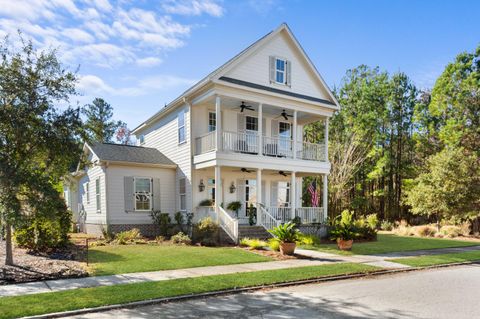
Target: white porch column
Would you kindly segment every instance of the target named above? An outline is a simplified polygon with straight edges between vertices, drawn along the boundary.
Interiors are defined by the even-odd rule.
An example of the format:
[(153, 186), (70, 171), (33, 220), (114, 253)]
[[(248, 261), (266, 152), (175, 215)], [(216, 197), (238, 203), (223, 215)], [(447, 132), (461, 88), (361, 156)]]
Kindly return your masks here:
[(325, 161), (329, 162), (328, 161), (328, 141), (329, 137), (328, 133), (329, 129), (329, 118), (327, 117), (325, 121), (325, 132), (324, 136), (325, 154)]
[(215, 111), (216, 129), (215, 133), (216, 141), (216, 151), (217, 151), (221, 150), (222, 146), (222, 131), (221, 110), (221, 98), (220, 96), (216, 96), (215, 101)]
[(215, 210), (217, 218), (217, 223), (218, 221), (219, 208), (223, 200), (222, 193), (222, 188), (223, 188), (221, 176), (221, 166), (216, 165), (215, 168)]
[(296, 172), (292, 171), (291, 176), (290, 188), (290, 192), (291, 212), (291, 219), (295, 218), (295, 211), (297, 207), (296, 200)]
[(258, 155), (262, 155), (263, 153), (263, 130), (266, 128), (263, 128), (263, 105), (264, 104), (260, 103), (258, 109), (258, 130), (259, 142), (258, 147), (259, 145), (258, 154)]
[(322, 202), (324, 213), (324, 220), (321, 222), (325, 221), (328, 216), (328, 176), (327, 174), (323, 174), (323, 185), (322, 189), (323, 193), (323, 198)]
[(293, 145), (292, 149), (293, 153), (293, 159), (296, 159), (297, 157), (297, 110), (294, 110), (293, 115), (293, 131), (292, 133)]
[(260, 225), (260, 221), (258, 217), (259, 216), (258, 211), (259, 207), (258, 206), (263, 203), (262, 197), (263, 199), (262, 188), (262, 169), (257, 169), (256, 184), (256, 188), (257, 206), (257, 219), (256, 224), (259, 225)]

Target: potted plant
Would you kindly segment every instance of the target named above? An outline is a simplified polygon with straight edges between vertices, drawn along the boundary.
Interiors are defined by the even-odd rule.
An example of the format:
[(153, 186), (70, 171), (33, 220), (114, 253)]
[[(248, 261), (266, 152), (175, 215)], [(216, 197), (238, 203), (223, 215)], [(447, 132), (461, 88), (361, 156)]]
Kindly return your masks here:
[(351, 250), (353, 244), (353, 240), (355, 235), (353, 219), (353, 212), (347, 211), (349, 210), (345, 210), (338, 216), (333, 220), (332, 224), (332, 228), (330, 232), (330, 236), (331, 240), (336, 240), (338, 248), (341, 250)]
[(213, 202), (211, 199), (204, 199), (206, 200), (202, 200), (199, 204), (200, 207), (208, 207), (213, 206), (214, 203)]
[(238, 212), (242, 206), (242, 205), (240, 201), (232, 201), (234, 202), (230, 202), (227, 206), (227, 209), (230, 210), (235, 211), (236, 216), (238, 219)]
[(280, 244), (280, 250), (281, 254), (286, 255), (293, 255), (296, 245), (297, 240), (299, 235), (299, 231), (295, 228), (295, 224), (291, 222), (287, 222), (289, 223), (282, 224), (268, 231), (279, 240)]

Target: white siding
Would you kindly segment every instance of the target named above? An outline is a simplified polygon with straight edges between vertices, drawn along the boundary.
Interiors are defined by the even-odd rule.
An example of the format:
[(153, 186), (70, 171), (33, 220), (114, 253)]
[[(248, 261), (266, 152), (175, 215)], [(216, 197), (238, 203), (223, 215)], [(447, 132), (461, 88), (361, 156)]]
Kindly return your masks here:
[[(175, 196), (176, 204), (175, 211), (180, 210), (180, 202), (178, 194), (179, 188), (178, 180), (183, 177), (186, 177), (187, 187), (187, 210), (192, 211), (191, 182), (191, 148), (190, 127), (191, 129), (190, 108), (186, 105), (176, 109), (153, 124), (144, 130), (137, 133), (138, 136), (144, 133), (145, 139), (145, 143), (141, 146), (156, 148), (176, 164), (178, 165), (175, 184)], [(177, 118), (178, 114), (181, 110), (185, 111), (185, 128), (186, 142), (178, 145), (178, 135)]]
[(125, 212), (124, 189), (124, 176), (157, 178), (160, 179), (161, 198), (160, 199), (161, 211), (173, 215), (176, 210), (175, 199), (175, 190), (173, 186), (175, 183), (175, 169), (130, 166), (116, 165), (112, 165), (107, 168), (108, 208), (108, 220), (109, 224), (151, 224), (152, 220), (149, 212)]
[[(95, 164), (88, 167), (86, 174), (80, 178), (78, 186), (78, 199), (83, 205), (86, 215), (86, 223), (93, 224), (106, 224), (106, 212), (107, 208), (106, 201), (105, 175), (104, 168)], [(100, 196), (101, 200), (100, 204), (100, 212), (97, 212), (96, 203), (96, 180), (100, 177)], [(88, 182), (90, 183), (90, 201), (88, 205), (85, 195), (85, 189), (84, 185)], [(89, 154), (88, 161), (92, 163), (96, 162), (98, 159), (95, 155)]]
[[(287, 37), (285, 33), (281, 32), (269, 42), (265, 44), (239, 64), (225, 74), (225, 76), (241, 80), (268, 86), (272, 86), (276, 88), (302, 94), (330, 100), (329, 96), (326, 90), (317, 78), (309, 66), (295, 47), (291, 40)], [(275, 56), (287, 59), (291, 62), (291, 88), (283, 85), (271, 84), (269, 77), (269, 56)]]

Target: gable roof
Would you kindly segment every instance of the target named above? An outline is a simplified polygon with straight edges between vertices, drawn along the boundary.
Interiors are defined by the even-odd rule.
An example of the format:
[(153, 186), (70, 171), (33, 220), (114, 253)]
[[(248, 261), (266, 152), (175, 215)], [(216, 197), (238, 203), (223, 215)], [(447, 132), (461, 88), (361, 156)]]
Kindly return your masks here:
[(177, 166), (163, 154), (155, 148), (117, 144), (107, 143), (96, 143), (91, 145), (87, 144), (86, 145), (101, 161), (120, 162), (128, 163), (149, 164), (173, 166)]
[(241, 62), (245, 58), (252, 52), (266, 43), (280, 32), (286, 31), (289, 36), (292, 40), (294, 44), (313, 71), (316, 77), (325, 88), (330, 99), (329, 104), (339, 109), (340, 105), (330, 89), (294, 35), (286, 23), (282, 23), (278, 28), (268, 33), (253, 43), (222, 65), (185, 91), (178, 97), (148, 119), (131, 131), (135, 134), (137, 130), (141, 128), (156, 119), (164, 113), (175, 107), (180, 103), (184, 102), (190, 94), (201, 88), (208, 83), (219, 79), (224, 80), (222, 77), (225, 73), (237, 63)]

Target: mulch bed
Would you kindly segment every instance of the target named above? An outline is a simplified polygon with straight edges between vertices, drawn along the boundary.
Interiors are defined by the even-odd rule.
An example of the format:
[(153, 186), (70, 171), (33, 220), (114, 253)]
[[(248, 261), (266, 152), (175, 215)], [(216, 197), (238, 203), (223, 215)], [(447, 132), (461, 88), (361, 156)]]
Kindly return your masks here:
[(276, 260), (282, 260), (301, 259), (305, 259), (305, 257), (300, 255), (295, 255), (295, 254), (291, 256), (285, 255), (283, 255), (276, 251), (264, 249), (254, 249), (247, 247), (240, 247), (240, 248), (250, 252), (258, 254), (263, 256), (270, 257)]
[(37, 281), (49, 279), (74, 278), (89, 276), (83, 261), (83, 252), (77, 246), (72, 245), (62, 250), (57, 250), (49, 253), (39, 254), (28, 253), (26, 249), (14, 248), (13, 252), (14, 266), (7, 266), (4, 264), (5, 260), (5, 241), (0, 240), (0, 285)]

